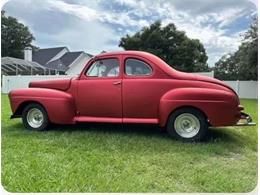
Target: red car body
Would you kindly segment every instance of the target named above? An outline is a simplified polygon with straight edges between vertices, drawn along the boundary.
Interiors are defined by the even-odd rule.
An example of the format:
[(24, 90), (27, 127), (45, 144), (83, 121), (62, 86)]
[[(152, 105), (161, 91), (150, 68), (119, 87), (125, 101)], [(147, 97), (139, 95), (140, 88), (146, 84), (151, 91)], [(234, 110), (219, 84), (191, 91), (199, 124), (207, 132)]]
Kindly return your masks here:
[[(171, 113), (180, 108), (185, 107), (190, 107), (195, 108), (203, 113), (211, 126), (226, 126), (236, 124), (241, 117), (241, 112), (243, 108), (239, 103), (239, 99), (236, 93), (227, 85), (221, 81), (213, 78), (182, 72), (175, 70), (158, 57), (149, 53), (137, 51), (124, 51), (120, 52), (104, 53), (96, 56), (90, 60), (77, 78), (42, 81), (34, 81), (29, 84), (29, 88), (14, 90), (9, 93), (11, 108), (13, 113), (12, 117), (20, 117), (23, 109), (27, 104), (35, 102), (43, 106), (47, 112), (50, 122), (58, 124), (74, 124), (78, 122), (98, 122), (121, 123), (137, 123), (158, 124), (162, 127), (166, 125), (168, 119)], [(119, 60), (119, 74), (115, 77), (90, 77), (86, 75), (86, 72), (94, 61), (102, 59), (111, 59), (111, 58)], [(133, 58), (148, 63), (153, 72), (149, 75), (135, 76), (125, 75), (125, 61), (129, 58)]]

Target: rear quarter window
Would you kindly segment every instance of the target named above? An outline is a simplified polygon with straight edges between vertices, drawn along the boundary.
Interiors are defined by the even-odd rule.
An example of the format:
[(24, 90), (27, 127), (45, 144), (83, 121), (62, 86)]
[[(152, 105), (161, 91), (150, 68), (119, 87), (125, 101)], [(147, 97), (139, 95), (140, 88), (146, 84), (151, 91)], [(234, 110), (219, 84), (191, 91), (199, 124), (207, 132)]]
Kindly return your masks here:
[(128, 58), (125, 62), (125, 74), (129, 76), (148, 76), (152, 74), (152, 70), (151, 66), (147, 64), (147, 63), (143, 61), (138, 59)]

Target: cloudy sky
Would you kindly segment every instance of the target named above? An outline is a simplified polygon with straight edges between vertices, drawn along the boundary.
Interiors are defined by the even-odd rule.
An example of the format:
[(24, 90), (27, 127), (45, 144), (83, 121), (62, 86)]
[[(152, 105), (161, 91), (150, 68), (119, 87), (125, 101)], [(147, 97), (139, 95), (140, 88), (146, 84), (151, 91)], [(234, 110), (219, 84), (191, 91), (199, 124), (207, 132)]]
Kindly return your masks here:
[(209, 58), (208, 62), (211, 67), (223, 54), (232, 52), (237, 49), (241, 38), (240, 34), (247, 30), (251, 22), (252, 16), (257, 15), (257, 0), (43, 0), (9, 0), (3, 7), (7, 14), (15, 17), (29, 27), (36, 39), (34, 44), (42, 48), (60, 46), (66, 46), (71, 50), (83, 50), (88, 53), (95, 54), (99, 53), (103, 50), (108, 51), (123, 50), (118, 47), (120, 38), (128, 34), (132, 35), (143, 27), (148, 25), (159, 19), (162, 21), (163, 25), (173, 22), (179, 30), (184, 30), (189, 38), (197, 38), (204, 44)]

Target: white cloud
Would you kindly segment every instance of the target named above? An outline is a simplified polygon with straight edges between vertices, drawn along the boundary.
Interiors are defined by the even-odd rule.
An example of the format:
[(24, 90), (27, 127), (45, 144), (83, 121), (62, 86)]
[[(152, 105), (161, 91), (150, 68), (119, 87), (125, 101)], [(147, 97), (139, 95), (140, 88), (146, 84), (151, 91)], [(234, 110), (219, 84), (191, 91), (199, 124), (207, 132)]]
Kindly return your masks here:
[(248, 0), (251, 2), (257, 7), (258, 7), (258, 0)]
[[(239, 32), (243, 30), (240, 29), (232, 33), (228, 33), (233, 22), (249, 16), (256, 11), (253, 4), (257, 5), (257, 0), (217, 0), (213, 1), (203, 0), (159, 0), (116, 0), (107, 2), (107, 0), (90, 1), (78, 0), (71, 0), (67, 1), (63, 0), (50, 0), (42, 1), (38, 0), (34, 1), (28, 0), (18, 1), (14, 0), (14, 10), (27, 6), (28, 11), (39, 13), (41, 9), (46, 9), (52, 12), (58, 12), (78, 18), (77, 23), (69, 23), (57, 33), (48, 35), (38, 31), (38, 34), (48, 37), (51, 41), (70, 46), (75, 49), (80, 48), (84, 49), (88, 52), (98, 53), (101, 50), (112, 50), (119, 49), (117, 45), (121, 36), (127, 33), (132, 34), (157, 19), (161, 19), (164, 26), (172, 22), (177, 26), (177, 29), (185, 31), (190, 38), (195, 38), (201, 40), (205, 47), (209, 57), (209, 64), (213, 65), (223, 54), (232, 52), (237, 49), (240, 42)], [(22, 13), (19, 18), (28, 24), (32, 24), (29, 20), (33, 20), (33, 18), (27, 17), (27, 21), (23, 19)], [(128, 7), (124, 10), (117, 10), (118, 5)], [(37, 33), (37, 29), (32, 28), (33, 32)], [(106, 3), (109, 7), (103, 7)], [(29, 10), (28, 5), (31, 5)]]
[(110, 45), (109, 42), (119, 38), (115, 37), (115, 33), (112, 29), (108, 28), (101, 24), (96, 22), (88, 22), (86, 23), (79, 23), (72, 26), (72, 28), (81, 29), (79, 30), (74, 30), (66, 29), (57, 34), (54, 34), (49, 37), (52, 39), (56, 42), (60, 43), (60, 45), (69, 45), (71, 50), (80, 50), (78, 49), (84, 50), (92, 54), (97, 54), (101, 52), (103, 50), (114, 50), (118, 47), (115, 45)]
[[(189, 37), (199, 39), (203, 42), (207, 49), (214, 47), (219, 48), (216, 50), (222, 49), (223, 53), (234, 51), (237, 47), (238, 39), (237, 37), (230, 37), (223, 35), (225, 31), (221, 29), (223, 27), (227, 25), (243, 14), (242, 8), (230, 8), (217, 13), (209, 13), (191, 18), (190, 15), (185, 12), (179, 11), (175, 9), (174, 4), (167, 2), (163, 3), (159, 3), (155, 1), (144, 1), (140, 2), (135, 0), (117, 0), (119, 3), (131, 7), (130, 11), (122, 13), (108, 12), (110, 11), (102, 12), (98, 11), (84, 5), (69, 4), (59, 0), (57, 1), (50, 1), (50, 9), (58, 9), (62, 11), (76, 16), (84, 20), (89, 21), (94, 21), (108, 22), (114, 24), (118, 24), (124, 26), (134, 26), (141, 27), (149, 25), (149, 21), (146, 19), (133, 20), (129, 15), (133, 13), (140, 17), (148, 15), (148, 13), (158, 14), (161, 17), (165, 18), (163, 22), (165, 24), (170, 22), (174, 22), (180, 30), (186, 31)], [(219, 23), (218, 28), (207, 25), (205, 26), (201, 24), (207, 22), (212, 22)]]
[(114, 0), (117, 2), (122, 5), (128, 6), (134, 8), (136, 8), (138, 5), (140, 3), (135, 0)]
[[(166, 18), (163, 22), (163, 25), (167, 25), (167, 24), (172, 22), (176, 24), (177, 28), (186, 32), (187, 36), (191, 38), (198, 39), (203, 43), (206, 49), (207, 53), (209, 57), (208, 63), (211, 67), (222, 55), (235, 51), (237, 49), (240, 43), (240, 37), (238, 33), (229, 35), (227, 35), (227, 29), (223, 28), (225, 27), (244, 14), (244, 11), (241, 9), (233, 8), (229, 8), (220, 12), (212, 12), (204, 14), (196, 15), (192, 16), (186, 12), (183, 12), (176, 9), (171, 3), (166, 6), (161, 8), (161, 14), (164, 14)], [(174, 10), (171, 13), (170, 10)]]
[(137, 20), (137, 21), (133, 19), (126, 13), (119, 13), (107, 11), (101, 11), (93, 9), (85, 5), (74, 4), (70, 4), (60, 0), (51, 1), (53, 0), (48, 0), (47, 2), (49, 10), (50, 9), (52, 9), (59, 10), (66, 13), (74, 15), (84, 20), (89, 21), (98, 21), (121, 25), (124, 26), (136, 26), (140, 27), (150, 24), (145, 20), (141, 20), (143, 19)]

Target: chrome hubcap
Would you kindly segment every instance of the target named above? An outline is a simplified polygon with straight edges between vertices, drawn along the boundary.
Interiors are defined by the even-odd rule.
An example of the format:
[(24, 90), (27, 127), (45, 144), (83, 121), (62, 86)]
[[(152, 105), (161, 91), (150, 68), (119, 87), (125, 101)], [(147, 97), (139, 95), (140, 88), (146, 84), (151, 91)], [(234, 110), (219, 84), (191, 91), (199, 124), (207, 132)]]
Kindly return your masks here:
[(34, 128), (39, 128), (43, 123), (43, 113), (41, 112), (42, 111), (36, 108), (33, 108), (29, 110), (27, 114), (27, 121), (30, 126)]
[(177, 133), (182, 137), (187, 138), (191, 138), (195, 136), (199, 132), (200, 128), (200, 123), (197, 117), (192, 114), (188, 113), (184, 113), (182, 114), (181, 114), (177, 117), (176, 118), (174, 122), (174, 127)]

